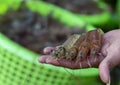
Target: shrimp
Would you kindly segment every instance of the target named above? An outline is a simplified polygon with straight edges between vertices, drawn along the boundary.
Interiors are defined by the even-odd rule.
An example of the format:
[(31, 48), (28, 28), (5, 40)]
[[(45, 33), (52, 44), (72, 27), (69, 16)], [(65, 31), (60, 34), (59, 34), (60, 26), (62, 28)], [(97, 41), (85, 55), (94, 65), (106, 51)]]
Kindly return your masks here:
[(59, 46), (54, 50), (52, 50), (50, 54), (54, 57), (61, 58), (59, 57), (64, 58), (65, 58), (66, 53), (73, 45), (80, 36), (79, 34), (73, 34), (75, 35), (71, 35), (63, 44)]

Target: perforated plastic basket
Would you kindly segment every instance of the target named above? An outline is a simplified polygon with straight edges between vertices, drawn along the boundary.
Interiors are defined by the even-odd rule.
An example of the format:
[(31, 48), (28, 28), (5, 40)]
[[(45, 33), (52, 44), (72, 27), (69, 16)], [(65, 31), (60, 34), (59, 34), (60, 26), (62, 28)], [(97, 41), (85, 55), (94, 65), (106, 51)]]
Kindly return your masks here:
[[(32, 52), (24, 48), (13, 42), (6, 37), (2, 34), (0, 32), (0, 85), (101, 85), (100, 80), (99, 83), (97, 79), (98, 73), (97, 69), (72, 70), (66, 69), (65, 71), (65, 68), (53, 66), (52, 65), (42, 64), (38, 63), (38, 57), (39, 55)], [(72, 72), (72, 76), (71, 74)]]
[(118, 19), (119, 29), (120, 27), (120, 0), (117, 0), (117, 6), (116, 7)]
[(81, 14), (76, 14), (79, 18), (85, 20), (85, 21), (94, 25), (100, 26), (105, 24), (108, 23), (111, 17), (111, 14), (109, 6), (104, 2), (101, 0), (95, 0), (95, 1), (99, 8), (100, 8), (104, 11), (98, 14), (89, 15)]
[(39, 13), (43, 16), (47, 16), (47, 15), (51, 14), (52, 18), (64, 24), (65, 25), (69, 26), (70, 27), (79, 27), (81, 29), (85, 28), (83, 29), (87, 31), (95, 29), (97, 29), (89, 23), (83, 20), (84, 19), (77, 18), (79, 17), (67, 10), (65, 10), (61, 8), (51, 4), (47, 3), (43, 1), (39, 1), (35, 0), (37, 1), (33, 1), (29, 0), (31, 1), (26, 2), (26, 6), (29, 7), (27, 8), (34, 12), (38, 12)]
[(23, 0), (0, 0), (0, 15), (3, 14), (4, 14), (9, 10), (7, 9), (11, 8), (15, 10), (17, 10), (18, 7), (19, 9), (20, 4)]
[[(91, 24), (99, 26), (107, 23), (110, 19), (111, 15), (109, 7), (106, 3), (100, 0), (94, 0), (99, 8), (103, 10), (101, 13), (90, 15), (86, 14), (82, 14), (72, 13), (71, 11), (67, 10), (65, 10), (62, 8), (53, 4), (50, 4), (46, 2), (43, 0), (44, 1), (39, 1), (38, 5), (39, 4), (43, 5), (41, 4), (46, 4), (49, 6), (45, 6), (48, 8), (45, 8), (44, 7), (40, 9), (43, 9), (45, 11), (47, 9), (47, 10), (50, 9), (52, 5), (53, 8), (52, 9), (56, 11), (56, 10), (59, 11), (58, 13), (61, 14), (63, 13), (64, 15), (64, 11), (66, 11), (70, 13), (71, 14), (73, 14), (73, 16), (77, 16), (78, 19), (83, 20)], [(66, 17), (70, 15), (68, 13)], [(59, 13), (60, 11), (62, 13)], [(33, 1), (36, 2), (38, 1)], [(50, 8), (49, 7), (50, 5)]]
[[(99, 85), (103, 84), (99, 81), (98, 76), (98, 70), (96, 69), (89, 69), (75, 70), (71, 70), (69, 69), (65, 70), (65, 68), (53, 66), (52, 65), (42, 64), (38, 62), (38, 57), (41, 56), (19, 45), (12, 41), (4, 35), (1, 32), (0, 34), (0, 85)], [(89, 28), (95, 28), (90, 25), (86, 25)], [(78, 21), (76, 17), (75, 19), (72, 17), (76, 23)], [(41, 7), (45, 7), (43, 6), (41, 5)], [(71, 14), (68, 18), (70, 18)], [(85, 23), (81, 21), (81, 22), (85, 24)]]

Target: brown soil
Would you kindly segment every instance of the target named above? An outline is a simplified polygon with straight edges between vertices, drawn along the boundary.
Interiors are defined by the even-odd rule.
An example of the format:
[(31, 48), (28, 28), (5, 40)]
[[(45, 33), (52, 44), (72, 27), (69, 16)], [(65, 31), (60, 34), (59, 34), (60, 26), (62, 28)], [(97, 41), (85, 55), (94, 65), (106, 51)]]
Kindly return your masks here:
[(71, 29), (62, 24), (57, 21), (53, 20), (49, 15), (47, 17), (43, 17), (37, 13), (34, 13), (30, 11), (23, 6), (22, 5), (18, 11), (9, 10), (5, 15), (0, 17), (0, 32), (1, 32), (8, 36), (9, 38), (25, 47), (26, 47), (31, 50), (38, 53), (43, 54), (43, 48), (47, 46), (56, 46), (61, 44), (72, 34), (77, 33), (81, 33), (85, 31), (78, 29), (78, 27), (70, 27), (74, 29)]

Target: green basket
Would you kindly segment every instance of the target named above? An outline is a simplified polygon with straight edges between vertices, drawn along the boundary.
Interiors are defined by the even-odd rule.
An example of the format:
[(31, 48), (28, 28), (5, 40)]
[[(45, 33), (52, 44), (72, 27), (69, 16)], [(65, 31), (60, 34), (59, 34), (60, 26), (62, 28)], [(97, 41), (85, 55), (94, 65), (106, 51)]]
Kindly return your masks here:
[(78, 18), (79, 17), (75, 16), (76, 15), (68, 11), (54, 5), (47, 3), (43, 1), (31, 1), (31, 0), (26, 3), (26, 4), (29, 9), (34, 12), (37, 12), (44, 16), (47, 16), (48, 14), (52, 14), (51, 15), (53, 18), (54, 19), (61, 22), (62, 23), (70, 27), (78, 27), (82, 29), (83, 28), (85, 28), (83, 29), (87, 31), (91, 30), (96, 29), (95, 27), (83, 20)]
[[(0, 15), (2, 15), (6, 13), (8, 11), (9, 7), (15, 10), (17, 10), (19, 8), (20, 4), (22, 1), (23, 0), (0, 0)], [(13, 4), (14, 4), (14, 5), (13, 6)]]
[(98, 74), (98, 70), (96, 69), (92, 69), (74, 70), (66, 69), (61, 67), (51, 66), (53, 65), (42, 64), (38, 63), (38, 59), (39, 55), (32, 52), (24, 48), (10, 40), (2, 34), (0, 32), (0, 85), (101, 85), (100, 81), (98, 82), (97, 78)]
[(100, 26), (106, 24), (108, 21), (109, 23), (109, 21), (111, 17), (111, 13), (107, 4), (99, 0), (95, 0), (98, 5), (98, 8), (99, 6), (102, 10), (103, 8), (103, 12), (98, 14), (90, 15), (80, 14), (76, 14), (79, 18), (84, 20), (85, 21), (94, 25)]
[[(108, 23), (111, 17), (111, 13), (108, 5), (104, 2), (100, 0), (94, 0), (98, 6), (99, 8), (103, 10), (104, 11), (98, 14), (89, 15), (87, 14), (82, 14), (72, 13), (71, 11), (67, 10), (69, 12), (75, 16), (77, 16), (78, 19), (83, 20), (86, 22), (90, 23), (90, 24), (99, 26), (107, 23), (107, 21)], [(64, 9), (60, 7), (53, 4), (51, 4), (54, 8), (60, 10), (58, 9), (64, 10)], [(45, 1), (43, 0), (44, 2), (45, 4)], [(48, 2), (47, 4), (49, 4)], [(69, 15), (68, 14), (68, 16), (69, 16)]]
[[(19, 45), (11, 40), (1, 33), (0, 34), (0, 85), (102, 85), (101, 81), (98, 78), (98, 70), (93, 68), (89, 69), (75, 70), (66, 69), (62, 67), (59, 67), (51, 65), (46, 64), (42, 64), (38, 62), (38, 58), (40, 55), (33, 52)], [(77, 17), (73, 17), (71, 13), (67, 18), (71, 19), (75, 20), (68, 23), (66, 22), (70, 20), (68, 20), (64, 21), (65, 19), (63, 19), (57, 18), (60, 17), (56, 14), (60, 14), (60, 12), (55, 10), (55, 13), (53, 13), (54, 17), (55, 18), (62, 21), (63, 20), (64, 22), (67, 26), (71, 26), (73, 25), (72, 23), (77, 24), (81, 27), (86, 26), (89, 30), (91, 29), (95, 29), (94, 27), (88, 24), (87, 24), (81, 20), (77, 19)], [(51, 8), (47, 7), (48, 6), (45, 2), (45, 4), (42, 2), (37, 3), (37, 1), (33, 2), (28, 2), (27, 4), (29, 8), (33, 11), (37, 11), (41, 14), (46, 15), (49, 13)], [(70, 13), (64, 10), (63, 14), (61, 13), (61, 17), (68, 14), (65, 13)], [(46, 6), (47, 11), (43, 10), (42, 9)], [(37, 5), (32, 7), (33, 3), (35, 5)], [(82, 22), (83, 24), (82, 26), (81, 24)], [(36, 8), (41, 7), (38, 9)], [(80, 22), (80, 25), (79, 23)]]
[(71, 26), (75, 27), (74, 26), (78, 27), (77, 26), (81, 28), (85, 28), (87, 32), (88, 31), (92, 29), (96, 29), (92, 26), (104, 27), (102, 28), (106, 30), (108, 29), (104, 28), (105, 25), (106, 27), (106, 24), (111, 24), (111, 25), (113, 24), (114, 26), (114, 23), (111, 23), (109, 22), (114, 20), (111, 20), (112, 15), (111, 14), (110, 10), (106, 9), (108, 8), (107, 4), (104, 3), (98, 0), (96, 0), (100, 8), (104, 10), (102, 13), (91, 15), (77, 14), (73, 13), (70, 11), (64, 9), (58, 6), (56, 6), (52, 4), (48, 3), (44, 1), (31, 1), (27, 2), (27, 4), (28, 8), (32, 10), (32, 11), (36, 11), (40, 13), (41, 15), (46, 16), (49, 14), (51, 14), (54, 19), (58, 20), (62, 23), (68, 26), (73, 27)]
[(116, 7), (118, 20), (119, 27), (120, 29), (120, 0), (117, 0), (117, 6)]

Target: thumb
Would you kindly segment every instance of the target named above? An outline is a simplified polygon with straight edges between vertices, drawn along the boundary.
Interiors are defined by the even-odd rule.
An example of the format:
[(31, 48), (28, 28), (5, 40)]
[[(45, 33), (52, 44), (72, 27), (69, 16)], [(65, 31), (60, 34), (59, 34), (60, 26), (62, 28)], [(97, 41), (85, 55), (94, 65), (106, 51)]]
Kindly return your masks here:
[(108, 61), (105, 59), (100, 63), (99, 68), (99, 74), (101, 79), (104, 83), (108, 83), (109, 81), (110, 76), (110, 72), (109, 67), (110, 69)]

